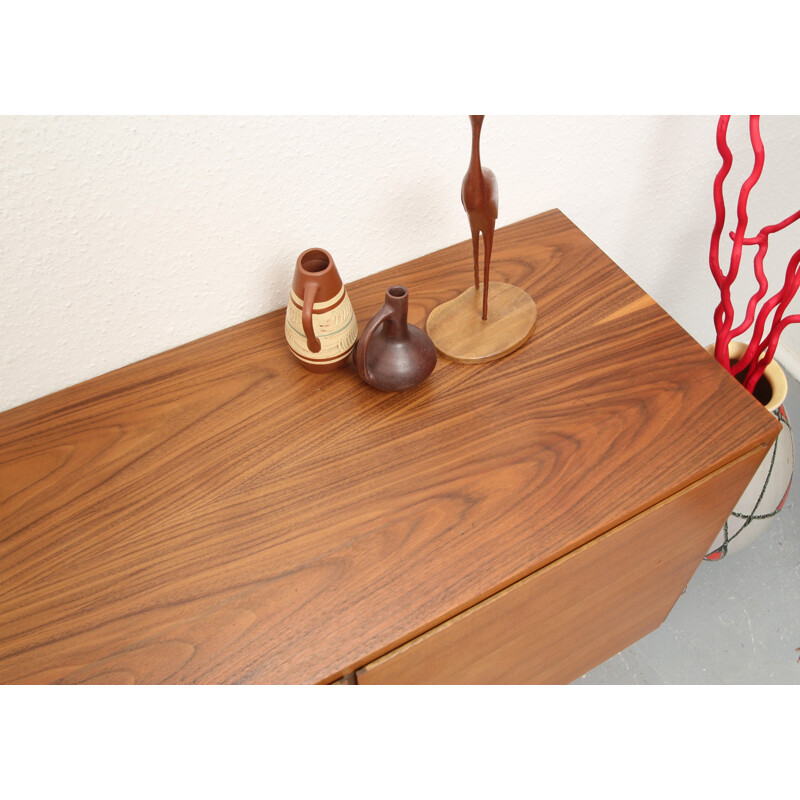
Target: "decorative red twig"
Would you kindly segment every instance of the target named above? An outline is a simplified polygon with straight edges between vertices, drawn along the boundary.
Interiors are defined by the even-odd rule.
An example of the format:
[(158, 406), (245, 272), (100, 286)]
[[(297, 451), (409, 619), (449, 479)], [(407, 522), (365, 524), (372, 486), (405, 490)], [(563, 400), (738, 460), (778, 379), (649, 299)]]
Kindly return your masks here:
[(767, 366), (773, 358), (778, 344), (779, 337), (786, 326), (792, 322), (800, 321), (800, 315), (793, 315), (784, 319), (783, 315), (789, 302), (795, 295), (800, 285), (800, 275), (797, 268), (800, 263), (800, 249), (791, 258), (788, 265), (784, 284), (781, 290), (773, 296), (763, 308), (767, 311), (764, 315), (764, 321), (772, 308), (777, 305), (770, 332), (764, 340), (760, 339), (763, 329), (763, 322), (758, 333), (759, 337), (756, 358), (765, 351), (764, 356), (757, 361), (751, 361), (743, 385), (752, 392)]
[(715, 327), (717, 334), (717, 340), (715, 350), (715, 356), (719, 362), (729, 368), (727, 348), (723, 348), (721, 341), (723, 326), (723, 313), (733, 314), (729, 288), (725, 283), (725, 277), (720, 266), (719, 257), (720, 236), (725, 223), (725, 211), (723, 193), (723, 183), (729, 172), (732, 164), (732, 154), (727, 145), (726, 136), (730, 115), (725, 115), (720, 117), (717, 128), (717, 146), (723, 160), (723, 164), (714, 182), (713, 192), (716, 215), (715, 225), (712, 232), (709, 260), (712, 273), (721, 292), (722, 299), (714, 314)]
[[(756, 237), (742, 240), (747, 245), (758, 244), (758, 251), (754, 259), (754, 268), (759, 286), (757, 292), (750, 298), (744, 322), (730, 333), (732, 340), (750, 328), (754, 320), (756, 306), (766, 293), (768, 286), (768, 282), (764, 273), (763, 263), (768, 247), (768, 235), (786, 227), (800, 217), (800, 210), (776, 225), (765, 226)], [(781, 292), (786, 291), (786, 283), (790, 277), (787, 273), (784, 289), (768, 301), (761, 310), (752, 341), (746, 352), (732, 369), (733, 375), (738, 374), (752, 364), (752, 359), (762, 352), (764, 348), (760, 346), (765, 322), (770, 312), (781, 299)]]
[[(768, 290), (768, 281), (764, 268), (764, 261), (768, 248), (769, 235), (785, 228), (800, 218), (800, 210), (776, 224), (763, 227), (756, 236), (747, 238), (745, 234), (748, 221), (747, 204), (751, 190), (760, 177), (763, 170), (765, 155), (760, 133), (758, 115), (750, 116), (749, 130), (754, 156), (753, 169), (741, 187), (737, 207), (737, 224), (735, 232), (729, 233), (733, 243), (729, 269), (726, 275), (720, 266), (719, 255), (720, 239), (725, 220), (723, 184), (731, 168), (732, 156), (726, 140), (726, 136), (730, 115), (720, 117), (717, 128), (717, 147), (723, 162), (714, 182), (713, 194), (716, 216), (711, 238), (709, 261), (712, 275), (720, 290), (720, 302), (713, 315), (716, 333), (715, 358), (734, 375), (744, 374), (741, 379), (744, 386), (752, 392), (767, 366), (773, 359), (780, 335), (789, 324), (800, 321), (800, 314), (783, 317), (786, 309), (800, 287), (800, 249), (792, 256), (787, 267), (783, 287), (757, 310)], [(731, 299), (731, 286), (738, 275), (743, 246), (757, 245), (757, 252), (754, 258), (754, 269), (758, 288), (748, 302), (744, 320), (734, 328), (734, 311)], [(728, 353), (729, 343), (747, 331), (754, 326), (751, 340), (744, 354), (735, 365), (731, 365)], [(774, 310), (774, 316), (768, 334), (764, 336), (768, 318)]]

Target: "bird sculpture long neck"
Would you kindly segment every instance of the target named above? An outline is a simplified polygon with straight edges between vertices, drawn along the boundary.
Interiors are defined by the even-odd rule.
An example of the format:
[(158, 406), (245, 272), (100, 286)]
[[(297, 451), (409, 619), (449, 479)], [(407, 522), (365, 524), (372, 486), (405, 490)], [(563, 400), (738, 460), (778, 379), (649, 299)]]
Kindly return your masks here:
[(471, 181), (480, 182), (482, 179), (482, 172), (480, 158), (480, 134), (484, 115), (470, 115), (470, 119), (472, 131), (472, 147), (468, 173)]

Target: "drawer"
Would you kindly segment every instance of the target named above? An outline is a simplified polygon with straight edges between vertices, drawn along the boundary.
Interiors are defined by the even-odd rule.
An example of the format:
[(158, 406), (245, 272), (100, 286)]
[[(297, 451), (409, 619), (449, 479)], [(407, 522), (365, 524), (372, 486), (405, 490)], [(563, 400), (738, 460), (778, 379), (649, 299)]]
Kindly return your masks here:
[(358, 670), (358, 684), (476, 684), (569, 683), (656, 628), (665, 619), (766, 453), (762, 446), (482, 602)]

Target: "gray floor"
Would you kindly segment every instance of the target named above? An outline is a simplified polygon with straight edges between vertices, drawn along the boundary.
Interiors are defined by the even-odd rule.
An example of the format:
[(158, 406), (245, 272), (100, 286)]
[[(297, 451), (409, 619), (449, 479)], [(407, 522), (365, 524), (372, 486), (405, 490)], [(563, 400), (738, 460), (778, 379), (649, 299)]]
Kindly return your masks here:
[[(580, 684), (800, 684), (800, 499), (800, 468), (797, 464), (788, 501), (772, 525), (747, 549), (730, 555), (717, 562), (703, 561), (667, 619), (658, 629), (574, 682)], [(796, 449), (800, 452), (798, 433), (800, 429), (800, 383), (789, 377), (789, 392), (785, 407), (794, 429)]]

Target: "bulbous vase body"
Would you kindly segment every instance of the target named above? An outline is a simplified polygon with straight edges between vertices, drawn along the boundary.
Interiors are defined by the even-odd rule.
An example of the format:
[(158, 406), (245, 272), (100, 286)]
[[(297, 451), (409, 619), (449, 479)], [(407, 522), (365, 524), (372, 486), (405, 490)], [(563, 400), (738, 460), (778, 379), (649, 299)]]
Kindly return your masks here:
[(388, 288), (384, 305), (367, 324), (356, 346), (354, 360), (359, 375), (367, 384), (384, 391), (402, 391), (417, 385), (430, 375), (435, 366), (437, 357), (433, 343), (425, 332), (407, 322), (408, 302), (408, 291), (405, 287), (397, 286)]

